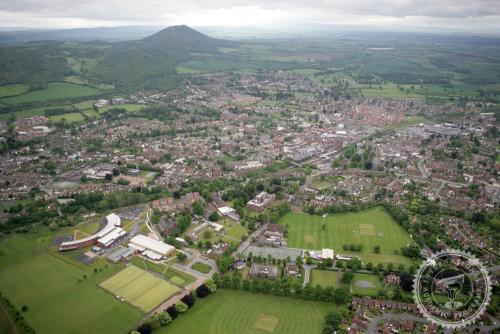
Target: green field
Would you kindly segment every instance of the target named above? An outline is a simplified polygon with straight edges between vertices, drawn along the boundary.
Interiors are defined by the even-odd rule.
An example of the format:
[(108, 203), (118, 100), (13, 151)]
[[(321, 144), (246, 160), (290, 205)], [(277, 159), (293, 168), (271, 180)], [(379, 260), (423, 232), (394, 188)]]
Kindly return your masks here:
[(23, 315), (31, 326), (39, 333), (120, 333), (127, 332), (142, 318), (143, 314), (140, 310), (128, 304), (120, 302), (114, 297), (97, 286), (98, 283), (108, 278), (121, 268), (98, 260), (92, 266), (79, 265), (66, 254), (58, 254), (48, 248), (54, 233), (28, 236), (13, 236), (0, 241), (0, 286), (2, 291), (19, 310), (24, 305), (28, 306), (28, 311)]
[(12, 96), (15, 96), (23, 94), (30, 90), (28, 85), (20, 84), (12, 84), (10, 85), (6, 85), (0, 86), (0, 98)]
[(131, 265), (126, 268), (112, 277), (101, 283), (100, 286), (114, 294), (123, 298), (128, 302), (138, 307), (147, 313), (163, 301), (167, 299), (179, 291), (179, 288), (152, 274), (135, 266)]
[(422, 116), (406, 116), (404, 121), (403, 121), (399, 123), (390, 124), (387, 128), (392, 129), (398, 129), (408, 127), (422, 123), (426, 123), (426, 119)]
[(211, 268), (210, 266), (206, 264), (201, 262), (196, 262), (198, 263), (193, 264), (191, 268), (199, 272), (206, 274), (210, 272)]
[(195, 281), (196, 278), (188, 274), (175, 269), (169, 266), (168, 267), (162, 264), (157, 264), (143, 259), (139, 257), (134, 257), (131, 262), (136, 266), (145, 270), (152, 271), (165, 277), (172, 283), (180, 287), (183, 287)]
[[(40, 107), (21, 110), (13, 113), (17, 119), (21, 118), (37, 116), (41, 116), (45, 115), (45, 110), (49, 109), (58, 108), (66, 108), (69, 110), (72, 106), (80, 110), (84, 113), (90, 116), (96, 113), (93, 109), (93, 100), (88, 100), (72, 104), (60, 105)], [(6, 120), (11, 115), (5, 113), (0, 115), (0, 120)]]
[(332, 287), (339, 288), (340, 284), (341, 273), (339, 271), (325, 270), (313, 269), (311, 272), (311, 278), (310, 282), (312, 286), (319, 285), (323, 287)]
[(377, 275), (361, 273), (355, 273), (353, 280), (351, 284), (352, 293), (363, 296), (369, 296), (374, 297), (378, 295), (378, 291), (382, 289), (382, 283)]
[(248, 234), (248, 230), (247, 227), (243, 226), (240, 224), (234, 224), (234, 226), (230, 227), (228, 227), (228, 231), (221, 239), (226, 242), (236, 244), (240, 244), (242, 241), (242, 237)]
[(101, 113), (106, 112), (110, 109), (124, 109), (129, 112), (134, 112), (146, 107), (145, 105), (141, 104), (124, 104), (120, 105), (111, 105), (100, 108), (99, 107), (99, 112)]
[(364, 96), (371, 97), (386, 97), (409, 98), (415, 98), (422, 99), (424, 96), (415, 92), (415, 89), (411, 89), (412, 85), (400, 85), (402, 90), (398, 88), (396, 84), (382, 84), (380, 85), (372, 85), (371, 89), (368, 85), (362, 85), (361, 90)]
[(46, 89), (30, 92), (21, 95), (4, 98), (1, 101), (7, 104), (19, 104), (42, 101), (46, 101), (60, 99), (95, 95), (100, 93), (100, 91), (94, 88), (76, 84), (61, 82), (51, 82)]
[[(395, 254), (395, 251), (400, 252), (401, 247), (405, 246), (412, 242), (411, 238), (383, 208), (375, 207), (363, 211), (334, 214), (326, 217), (301, 213), (288, 213), (278, 223), (288, 225), (288, 243), (290, 247), (314, 250), (325, 248), (334, 248), (335, 254), (352, 255), (358, 256), (365, 262), (380, 263), (411, 264), (411, 260), (403, 256)], [(343, 244), (360, 244), (364, 245), (361, 252), (351, 252), (343, 250)], [(381, 249), (380, 254), (374, 254), (373, 249), (378, 244)], [(324, 224), (327, 229), (322, 229)]]
[(333, 310), (335, 306), (328, 303), (310, 301), (260, 294), (254, 294), (240, 291), (220, 290), (204, 299), (198, 299), (192, 310), (176, 319), (172, 324), (157, 331), (160, 334), (182, 334), (186, 333), (195, 334), (228, 334), (241, 333), (264, 334), (291, 334), (320, 333), (323, 326), (324, 317), (327, 312)]
[(66, 120), (64, 121), (69, 123), (76, 122), (80, 122), (84, 120), (84, 118), (81, 113), (77, 112), (72, 112), (74, 113), (69, 113), (58, 115), (54, 115), (49, 117), (49, 119), (53, 122), (61, 122), (62, 120)]
[(18, 333), (17, 330), (16, 326), (11, 318), (11, 317), (8, 312), (4, 307), (4, 306), (0, 304), (0, 333), (3, 334), (14, 334)]

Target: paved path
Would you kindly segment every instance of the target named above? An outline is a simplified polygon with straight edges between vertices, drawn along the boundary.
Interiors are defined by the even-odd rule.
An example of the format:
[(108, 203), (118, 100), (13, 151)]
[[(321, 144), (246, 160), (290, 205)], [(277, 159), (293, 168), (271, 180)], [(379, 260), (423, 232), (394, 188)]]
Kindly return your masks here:
[(249, 247), (251, 243), (252, 237), (256, 237), (261, 234), (264, 229), (266, 228), (267, 224), (264, 224), (261, 226), (255, 231), (243, 242), (242, 242), (238, 248), (233, 254), (234, 255), (240, 253), (238, 254), (243, 254), (247, 247), (248, 248)]
[(309, 265), (305, 264), (303, 265), (304, 269), (304, 281), (303, 286), (306, 286), (309, 282), (310, 284), (311, 270), (313, 269), (317, 266), (315, 265)]

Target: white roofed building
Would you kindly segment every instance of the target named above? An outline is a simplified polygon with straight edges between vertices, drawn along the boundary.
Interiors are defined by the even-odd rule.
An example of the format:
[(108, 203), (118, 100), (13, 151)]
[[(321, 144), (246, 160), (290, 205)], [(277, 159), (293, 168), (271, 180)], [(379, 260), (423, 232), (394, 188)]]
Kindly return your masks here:
[(332, 249), (322, 249), (321, 254), (321, 258), (324, 259), (334, 259), (334, 250)]
[(119, 227), (115, 227), (112, 231), (97, 240), (97, 244), (102, 247), (108, 247), (110, 246), (117, 241), (127, 234), (127, 232), (121, 228)]
[(106, 216), (106, 221), (108, 225), (119, 226), (121, 226), (121, 221), (120, 217), (116, 214), (114, 213), (112, 213)]
[(161, 241), (156, 240), (143, 235), (137, 235), (132, 238), (129, 243), (129, 246), (138, 250), (142, 255), (154, 260), (159, 260), (174, 251), (176, 248)]
[(240, 217), (236, 211), (232, 208), (228, 206), (218, 207), (218, 212), (223, 216), (227, 217), (236, 221), (240, 221)]

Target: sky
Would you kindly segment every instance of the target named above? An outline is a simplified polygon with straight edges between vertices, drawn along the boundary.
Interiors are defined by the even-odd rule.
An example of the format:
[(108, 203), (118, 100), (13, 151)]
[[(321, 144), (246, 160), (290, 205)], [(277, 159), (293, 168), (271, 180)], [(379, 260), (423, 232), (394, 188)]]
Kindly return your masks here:
[(0, 0), (0, 27), (29, 27), (52, 28), (114, 26), (131, 25), (151, 25), (168, 26), (182, 24), (193, 26), (258, 26), (291, 25), (312, 23), (341, 25), (411, 27), (428, 29), (433, 27), (459, 31), (500, 33), (500, 0), (299, 0), (125, 0)]

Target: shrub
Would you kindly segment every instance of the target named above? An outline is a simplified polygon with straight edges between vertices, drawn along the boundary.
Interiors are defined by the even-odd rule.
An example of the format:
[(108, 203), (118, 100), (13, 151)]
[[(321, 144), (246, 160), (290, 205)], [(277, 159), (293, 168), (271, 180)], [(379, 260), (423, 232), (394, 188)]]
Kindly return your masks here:
[(121, 185), (129, 185), (130, 183), (130, 181), (126, 179), (122, 178), (121, 178), (119, 179), (118, 179), (117, 183)]
[(216, 211), (215, 211), (211, 213), (208, 218), (209, 218), (210, 221), (214, 222), (218, 220), (220, 216), (219, 215)]
[(137, 327), (137, 331), (142, 334), (151, 334), (152, 332), (152, 327), (150, 323), (149, 322), (145, 322), (143, 323)]
[(161, 326), (165, 326), (171, 323), (173, 319), (172, 318), (166, 311), (161, 311), (158, 315), (159, 323), (160, 321)]
[(186, 295), (180, 300), (184, 303), (190, 308), (195, 305), (195, 299), (193, 295), (191, 294), (187, 294), (189, 295)]
[(211, 292), (205, 284), (201, 284), (196, 290), (196, 296), (199, 298), (203, 298), (209, 295)]
[(188, 309), (188, 305), (187, 305), (183, 302), (182, 301), (178, 301), (175, 305), (175, 309), (176, 309), (178, 313), (183, 313), (187, 311)]
[(214, 280), (210, 279), (207, 279), (204, 284), (209, 290), (212, 293), (217, 291), (217, 286)]
[(166, 311), (170, 316), (172, 319), (172, 320), (177, 318), (177, 317), (179, 313), (175, 307), (176, 306), (173, 305), (169, 306), (166, 310)]

